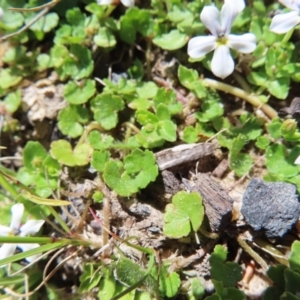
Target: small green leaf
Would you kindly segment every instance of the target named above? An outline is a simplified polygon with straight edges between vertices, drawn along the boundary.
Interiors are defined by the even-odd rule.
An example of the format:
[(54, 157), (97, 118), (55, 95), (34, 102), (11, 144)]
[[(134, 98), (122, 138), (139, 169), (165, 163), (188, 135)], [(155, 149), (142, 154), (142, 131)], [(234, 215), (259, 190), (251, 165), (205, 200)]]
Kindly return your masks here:
[(299, 295), (300, 293), (300, 288), (299, 284), (300, 280), (300, 274), (288, 268), (284, 271), (285, 283), (285, 291), (288, 292), (292, 293), (294, 295)]
[(171, 142), (175, 142), (177, 138), (176, 132), (177, 126), (173, 122), (169, 120), (164, 120), (166, 121), (160, 121), (157, 125), (157, 132), (159, 136), (167, 141)]
[(83, 272), (81, 276), (80, 277), (80, 283), (79, 292), (82, 293), (87, 292), (91, 290), (98, 285), (101, 279), (103, 274), (102, 274), (96, 264), (89, 263), (85, 265), (84, 264)]
[(194, 143), (198, 141), (198, 133), (196, 129), (194, 127), (190, 126), (186, 126), (183, 131), (182, 140), (187, 143)]
[(185, 45), (189, 37), (185, 34), (176, 29), (174, 29), (169, 32), (164, 34), (158, 35), (153, 39), (153, 43), (158, 46), (165, 50), (175, 50), (179, 49)]
[(136, 91), (139, 97), (142, 98), (150, 99), (156, 96), (158, 89), (157, 85), (153, 82), (140, 82), (137, 86)]
[(102, 150), (111, 148), (113, 146), (114, 140), (112, 136), (110, 135), (102, 134), (99, 132), (95, 130), (94, 130), (89, 134), (88, 139), (88, 140), (92, 147), (97, 150)]
[(101, 27), (103, 28), (100, 28), (97, 34), (97, 35), (94, 36), (94, 43), (100, 47), (105, 48), (110, 48), (115, 46), (117, 42), (115, 37), (109, 29), (105, 27)]
[(105, 181), (108, 186), (121, 196), (129, 196), (134, 193), (136, 193), (139, 189), (144, 188), (152, 181), (154, 181), (158, 174), (158, 168), (155, 162), (155, 158), (153, 153), (147, 150), (143, 151), (139, 149), (135, 149), (132, 153), (125, 157), (124, 162), (124, 166), (121, 162), (111, 161), (106, 163), (103, 176)]
[(7, 89), (16, 85), (22, 80), (22, 77), (18, 75), (10, 69), (8, 68), (2, 68), (0, 71), (0, 88), (5, 89)]
[(90, 157), (92, 153), (92, 149), (90, 145), (88, 144), (82, 144), (73, 150), (70, 144), (70, 143), (65, 140), (59, 140), (51, 143), (51, 148), (50, 152), (52, 156), (56, 159), (62, 164), (69, 166), (83, 166), (89, 163)]
[[(286, 177), (292, 177), (297, 175), (298, 173), (298, 168), (294, 163), (296, 157), (290, 155), (287, 157), (286, 149), (284, 145), (278, 144), (274, 144), (269, 146), (266, 150), (266, 165), (269, 172), (274, 175), (279, 179), (283, 180)], [(298, 151), (300, 150), (299, 148)]]
[(243, 153), (236, 153), (238, 154), (234, 154), (230, 155), (230, 168), (234, 171), (236, 175), (240, 177), (247, 173), (250, 169), (254, 163), (253, 159), (252, 158), (249, 154)]
[(217, 245), (214, 250), (214, 251), (209, 260), (210, 261), (211, 269), (211, 278), (222, 283), (224, 287), (234, 287), (238, 281), (242, 280), (242, 269), (237, 263), (231, 262), (225, 262), (227, 254), (227, 250), (224, 249), (221, 245)]
[(87, 109), (79, 106), (73, 105), (69, 105), (60, 111), (57, 118), (59, 122), (58, 124), (58, 128), (60, 129), (62, 133), (70, 137), (75, 138), (79, 136), (83, 133), (83, 128), (82, 124), (86, 124), (88, 122), (89, 118), (89, 113)]
[(73, 81), (70, 81), (65, 85), (64, 90), (64, 96), (68, 102), (72, 104), (76, 104), (76, 105), (85, 103), (95, 94), (96, 90), (95, 85), (95, 81), (93, 80), (88, 79), (87, 81), (82, 84), (78, 84)]
[(210, 101), (205, 101), (201, 107), (201, 108), (203, 112), (196, 112), (195, 115), (197, 119), (201, 122), (207, 122), (212, 120), (221, 116), (223, 116), (224, 112), (224, 109), (222, 104), (214, 100), (208, 100)]
[(166, 207), (166, 212), (164, 216), (164, 226), (163, 230), (165, 235), (174, 238), (180, 238), (188, 235), (192, 230), (197, 231), (202, 223), (204, 215), (204, 209), (202, 203), (202, 199), (198, 193), (194, 192), (190, 194), (184, 191), (177, 193), (172, 199), (172, 204), (168, 204)]
[(39, 142), (29, 141), (26, 145), (23, 151), (23, 155), (24, 165), (29, 171), (35, 171), (38, 169), (43, 169), (44, 167), (44, 161), (48, 155), (46, 150), (45, 149)]
[(19, 90), (15, 91), (17, 92), (12, 92), (7, 95), (4, 100), (5, 107), (6, 111), (12, 114), (13, 113), (18, 109), (21, 103), (21, 91)]
[(114, 276), (105, 276), (101, 281), (100, 283), (98, 297), (102, 300), (111, 300), (115, 292), (116, 286), (116, 280), (112, 277)]
[(177, 293), (180, 286), (181, 282), (179, 275), (175, 272), (170, 273), (167, 266), (162, 266), (160, 275), (159, 288), (162, 294), (165, 295), (169, 298), (170, 298), (174, 297)]
[(260, 149), (264, 150), (269, 146), (270, 142), (269, 138), (266, 136), (262, 136), (258, 137), (256, 142), (255, 145)]
[(118, 117), (117, 112), (124, 109), (124, 103), (120, 97), (109, 94), (102, 94), (100, 95), (99, 95), (91, 101), (91, 106), (94, 113), (94, 117), (97, 122), (102, 125), (104, 129), (109, 130), (117, 126), (118, 121)]
[(105, 167), (106, 162), (108, 162), (110, 157), (110, 152), (108, 151), (94, 151), (92, 155), (91, 164), (93, 168), (100, 172), (103, 172)]
[[(142, 279), (146, 275), (146, 271), (139, 266), (139, 265), (135, 263), (131, 260), (125, 257), (123, 257), (117, 262), (115, 272), (116, 279), (127, 286), (131, 286), (135, 284)], [(142, 282), (143, 286), (147, 287), (150, 291), (154, 291), (156, 288), (156, 282), (154, 278), (149, 274), (150, 275), (147, 275), (143, 283)]]
[(300, 242), (298, 241), (294, 241), (296, 242), (293, 242), (291, 250), (292, 250), (291, 254), (289, 258), (289, 260), (290, 268), (294, 271), (300, 274)]
[(182, 111), (182, 104), (177, 100), (176, 93), (172, 90), (167, 90), (163, 88), (159, 88), (161, 89), (158, 89), (157, 93), (153, 100), (156, 108), (162, 103), (163, 104), (168, 108), (170, 114), (173, 115), (178, 113)]

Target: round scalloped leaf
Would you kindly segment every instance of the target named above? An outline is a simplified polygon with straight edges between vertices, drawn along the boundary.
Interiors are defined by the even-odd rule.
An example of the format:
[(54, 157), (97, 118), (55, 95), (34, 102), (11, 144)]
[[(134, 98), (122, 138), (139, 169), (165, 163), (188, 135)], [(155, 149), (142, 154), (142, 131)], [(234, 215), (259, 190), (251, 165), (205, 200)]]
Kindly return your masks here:
[(74, 104), (81, 104), (85, 103), (94, 95), (96, 90), (95, 85), (95, 81), (93, 80), (88, 79), (87, 81), (82, 84), (77, 84), (77, 83), (73, 81), (69, 81), (64, 87), (64, 96), (69, 103)]
[(120, 97), (109, 94), (102, 94), (100, 95), (99, 95), (91, 101), (91, 105), (92, 109), (94, 112), (94, 118), (98, 123), (102, 125), (104, 129), (109, 130), (117, 126), (118, 121), (118, 117), (117, 112), (124, 109), (124, 103), (122, 99)]
[(83, 144), (77, 147), (73, 150), (69, 142), (68, 142), (64, 140), (59, 140), (51, 143), (51, 148), (50, 152), (53, 157), (59, 161), (59, 163), (69, 166), (82, 166), (88, 164), (93, 150), (91, 146), (88, 144)]
[(147, 150), (143, 151), (139, 149), (135, 149), (131, 154), (125, 157), (124, 162), (124, 166), (121, 162), (111, 161), (105, 165), (103, 177), (107, 185), (116, 192), (119, 196), (129, 196), (134, 193), (138, 192), (139, 189), (144, 188), (152, 181), (154, 181), (158, 174), (158, 170), (153, 153)]
[(89, 113), (87, 109), (83, 107), (79, 106), (76, 106), (71, 104), (60, 111), (57, 118), (59, 122), (58, 127), (62, 133), (70, 137), (75, 138), (81, 135), (83, 131), (83, 126), (80, 124), (85, 124), (88, 122), (89, 118)]
[(35, 171), (39, 168), (43, 168), (43, 162), (46, 158), (47, 156), (47, 152), (45, 149), (39, 142), (29, 141), (26, 145), (24, 149), (23, 155), (24, 165), (29, 171)]
[(204, 214), (204, 208), (202, 204), (202, 199), (199, 193), (193, 192), (194, 193), (189, 193), (182, 191), (176, 194), (172, 199), (172, 203), (167, 205), (166, 210), (164, 217), (164, 226), (163, 230), (165, 235), (174, 238), (178, 238), (186, 236), (192, 231), (190, 230), (196, 231), (198, 230), (203, 220)]
[(159, 35), (153, 39), (153, 43), (158, 46), (165, 50), (174, 50), (182, 48), (186, 43), (188, 39), (188, 35), (181, 33), (179, 30), (175, 29), (167, 33), (160, 35)]
[(242, 269), (237, 263), (231, 262), (225, 262), (227, 254), (227, 250), (222, 247), (221, 245), (217, 245), (214, 250), (214, 251), (209, 260), (210, 261), (211, 269), (211, 277), (215, 280), (222, 283), (224, 287), (234, 287), (238, 281), (242, 280)]
[(160, 282), (159, 287), (161, 292), (169, 298), (170, 298), (174, 297), (177, 293), (178, 290), (181, 283), (181, 281), (179, 275), (175, 272), (170, 273), (168, 270), (168, 267), (164, 266), (161, 268), (160, 275)]

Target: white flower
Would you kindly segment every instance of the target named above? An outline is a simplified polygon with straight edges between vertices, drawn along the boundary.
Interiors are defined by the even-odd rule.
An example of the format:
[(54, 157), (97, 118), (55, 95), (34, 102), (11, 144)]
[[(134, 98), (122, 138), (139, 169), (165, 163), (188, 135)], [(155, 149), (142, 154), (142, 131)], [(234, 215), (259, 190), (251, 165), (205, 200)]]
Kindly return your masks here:
[(295, 164), (299, 165), (300, 163), (300, 154), (295, 161), (294, 164)]
[(270, 27), (270, 30), (276, 33), (280, 34), (288, 32), (290, 30), (298, 24), (300, 23), (300, 0), (279, 0), (279, 2), (283, 4), (285, 6), (291, 9), (293, 11), (286, 13), (277, 15), (273, 17)]
[[(100, 5), (109, 5), (114, 3), (116, 1), (112, 0), (97, 0), (97, 3)], [(122, 4), (127, 7), (133, 7), (134, 5), (134, 0), (121, 0)]]
[[(20, 203), (11, 206), (12, 217), (10, 226), (8, 227), (0, 225), (0, 236), (13, 236), (18, 235), (24, 237), (28, 235), (37, 233), (45, 221), (43, 220), (31, 220), (27, 221), (24, 225), (20, 226), (22, 217), (24, 210), (24, 205)], [(0, 249), (0, 259), (3, 259), (13, 255), (17, 247), (21, 248), (22, 251), (27, 251), (39, 247), (39, 244), (3, 244)], [(26, 260), (30, 262), (35, 260), (39, 255), (35, 255), (26, 258)]]
[(3, 17), (4, 13), (2, 8), (0, 6), (0, 21)]
[(232, 73), (234, 69), (234, 61), (230, 54), (230, 48), (234, 49), (242, 53), (250, 53), (254, 51), (256, 47), (256, 38), (254, 34), (248, 33), (241, 35), (236, 35), (230, 34), (231, 27), (233, 22), (239, 13), (244, 9), (245, 5), (244, 0), (226, 0), (220, 12), (218, 10), (215, 6), (205, 6), (200, 15), (200, 19), (209, 30), (212, 35), (208, 36), (200, 36), (191, 39), (188, 44), (188, 53), (191, 58), (200, 58), (214, 50), (213, 58), (211, 64), (211, 69), (214, 74), (215, 75), (223, 79)]

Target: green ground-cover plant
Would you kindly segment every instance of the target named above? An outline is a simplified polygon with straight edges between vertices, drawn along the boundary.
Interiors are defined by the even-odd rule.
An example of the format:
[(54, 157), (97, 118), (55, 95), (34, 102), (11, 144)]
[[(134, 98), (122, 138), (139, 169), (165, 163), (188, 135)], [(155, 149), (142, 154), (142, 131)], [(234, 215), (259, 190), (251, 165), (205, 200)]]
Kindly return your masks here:
[[(86, 174), (95, 181), (98, 177), (105, 187), (92, 190), (90, 197), (104, 210), (110, 197), (122, 197), (122, 201), (138, 201), (138, 196), (159, 174), (154, 154), (157, 150), (183, 143), (203, 142), (216, 136), (223, 151), (228, 156), (229, 168), (237, 178), (258, 173), (267, 181), (282, 181), (294, 183), (300, 189), (299, 165), (294, 163), (300, 153), (298, 122), (292, 118), (281, 120), (276, 111), (283, 106), (281, 101), (298, 95), (297, 87), (300, 80), (298, 25), (283, 28), (278, 20), (288, 13), (298, 14), (300, 9), (298, 2), (254, 0), (243, 8), (243, 1), (236, 1), (236, 6), (230, 8), (232, 22), (225, 22), (230, 1), (174, 0), (137, 1), (135, 6), (125, 1), (114, 1), (110, 5), (100, 0), (64, 0), (48, 2), (41, 0), (0, 0), (0, 52), (1, 142), (4, 166), (0, 168), (0, 183), (3, 188), (0, 197), (1, 216), (7, 225), (13, 201), (24, 203), (27, 212), (35, 219), (52, 218), (65, 231), (58, 240), (48, 237), (49, 230), (44, 230), (45, 237), (6, 237), (0, 240), (4, 243), (40, 243), (41, 247), (8, 257), (0, 256), (0, 264), (5, 265), (11, 262), (14, 270), (20, 270), (18, 260), (52, 250), (83, 246), (92, 251), (102, 247), (103, 261), (84, 261), (78, 289), (79, 298), (88, 293), (93, 293), (101, 299), (148, 299), (152, 297), (171, 298), (183, 294), (190, 299), (244, 299), (246, 295), (235, 285), (241, 278), (241, 268), (237, 263), (225, 262), (227, 253), (221, 246), (216, 246), (210, 258), (210, 274), (216, 291), (208, 295), (198, 276), (184, 277), (181, 267), (174, 271), (172, 259), (159, 259), (153, 248), (139, 246), (137, 250), (145, 253), (145, 262), (135, 261), (120, 251), (107, 256), (107, 241), (101, 245), (84, 235), (81, 224), (90, 222), (86, 209), (79, 224), (67, 223), (52, 206), (63, 206), (70, 203), (65, 200), (56, 200), (67, 188), (68, 183), (82, 180)], [(177, 240), (188, 238), (193, 244), (193, 238), (199, 234), (205, 213), (200, 195), (182, 191), (174, 196), (171, 203), (165, 206), (163, 232), (165, 238)], [(50, 78), (51, 73), (56, 75), (50, 86), (63, 85), (59, 97), (65, 101), (53, 119), (55, 135), (48, 139), (39, 137), (38, 129), (43, 126), (27, 117), (28, 110), (40, 110), (49, 91), (34, 85), (41, 78)], [(284, 278), (284, 286), (268, 288), (265, 297), (275, 292), (277, 298), (297, 299), (297, 291), (292, 284), (299, 281), (299, 274), (292, 262), (298, 247), (294, 242), (289, 267), (275, 266), (268, 273), (271, 279), (278, 284), (278, 277)], [(13, 290), (23, 294), (33, 290), (41, 281), (41, 269), (36, 265), (30, 271), (39, 274), (29, 279), (27, 291), (22, 284), (24, 277), (17, 275), (6, 279), (5, 269), (1, 269), (0, 290), (3, 295)], [(45, 93), (28, 108), (24, 93), (26, 86), (35, 86), (35, 94)], [(17, 151), (21, 152), (22, 164), (10, 165), (5, 163), (5, 157), (12, 157)], [(118, 243), (136, 247), (134, 243), (114, 237), (113, 247), (118, 248)], [(47, 287), (48, 298), (57, 297), (55, 288)], [(264, 170), (259, 172), (256, 164), (265, 159)], [(235, 43), (232, 34), (244, 36), (244, 40)], [(217, 61), (220, 50), (226, 59)], [(169, 66), (172, 57), (175, 62), (175, 69)], [(110, 232), (103, 222), (103, 232)], [(224, 9), (221, 18), (218, 11)], [(109, 264), (104, 263), (109, 256)]]

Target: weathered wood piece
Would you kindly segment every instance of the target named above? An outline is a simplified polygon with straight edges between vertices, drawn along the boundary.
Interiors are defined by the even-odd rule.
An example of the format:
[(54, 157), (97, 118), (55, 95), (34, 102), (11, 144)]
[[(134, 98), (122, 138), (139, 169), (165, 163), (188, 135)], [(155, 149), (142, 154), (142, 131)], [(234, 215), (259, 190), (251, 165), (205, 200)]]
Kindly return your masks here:
[(218, 143), (199, 143), (197, 144), (185, 144), (173, 147), (173, 148), (166, 149), (156, 153), (156, 161), (160, 170), (162, 171), (192, 161), (196, 161), (205, 156), (211, 155), (219, 146)]
[(233, 201), (225, 190), (210, 176), (206, 174), (202, 173), (198, 173), (189, 180), (189, 184), (191, 188), (191, 191), (195, 191), (200, 193), (203, 199), (203, 203), (205, 208), (205, 213), (208, 219), (210, 227), (212, 231), (217, 232), (223, 230), (230, 223), (232, 216), (232, 211)]
[(256, 178), (258, 179), (252, 179), (247, 187), (243, 197), (241, 212), (244, 216), (247, 223), (255, 230), (263, 230), (268, 238), (281, 237), (295, 224), (299, 217), (300, 211), (300, 206), (298, 197), (296, 193), (296, 186), (292, 184), (280, 182), (264, 182), (263, 180)]

